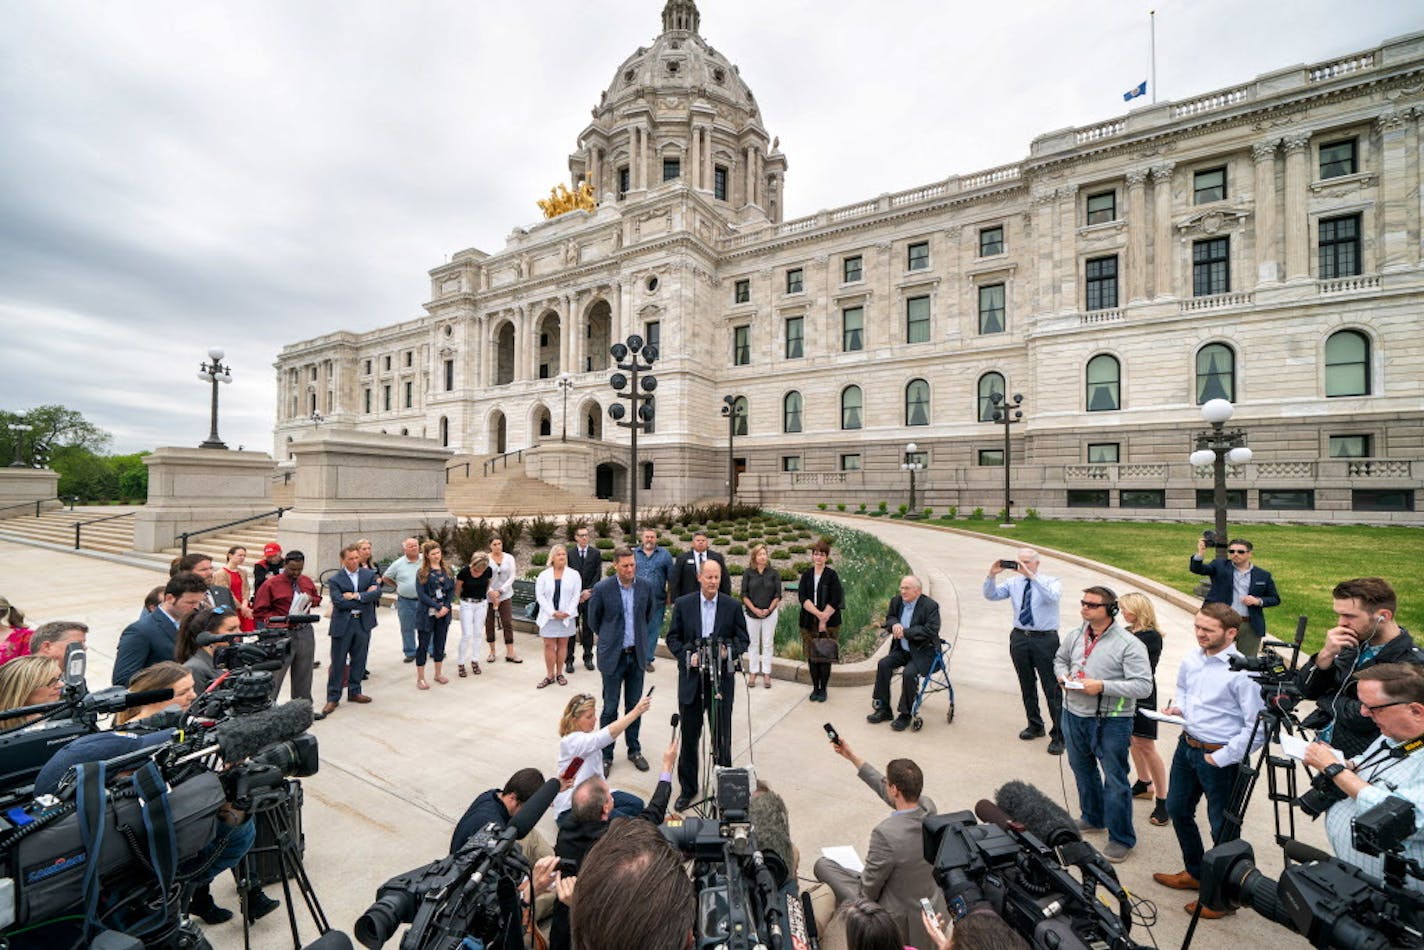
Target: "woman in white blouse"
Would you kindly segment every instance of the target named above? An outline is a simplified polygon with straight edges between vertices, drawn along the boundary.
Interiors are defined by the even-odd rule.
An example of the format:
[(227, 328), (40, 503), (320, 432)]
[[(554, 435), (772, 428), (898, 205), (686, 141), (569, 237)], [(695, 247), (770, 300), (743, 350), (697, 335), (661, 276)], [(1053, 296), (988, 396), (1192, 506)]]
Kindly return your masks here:
[(485, 634), (488, 647), (488, 663), (496, 662), (495, 639), (495, 625), (497, 620), (502, 629), (506, 653), (505, 661), (518, 664), (524, 661), (515, 654), (512, 605), (513, 585), (517, 568), (516, 560), (513, 554), (503, 552), (503, 539), (496, 537), (490, 541), (490, 548), (487, 558), (491, 574), (487, 590), (488, 607), (485, 616)]
[(535, 585), (539, 630), (543, 641), (546, 676), (536, 687), (541, 689), (556, 682), (560, 685), (568, 685), (560, 667), (568, 639), (573, 634), (577, 617), (577, 606), (581, 590), (581, 581), (578, 572), (568, 568), (567, 552), (563, 545), (554, 545), (549, 551), (549, 566), (539, 574)]

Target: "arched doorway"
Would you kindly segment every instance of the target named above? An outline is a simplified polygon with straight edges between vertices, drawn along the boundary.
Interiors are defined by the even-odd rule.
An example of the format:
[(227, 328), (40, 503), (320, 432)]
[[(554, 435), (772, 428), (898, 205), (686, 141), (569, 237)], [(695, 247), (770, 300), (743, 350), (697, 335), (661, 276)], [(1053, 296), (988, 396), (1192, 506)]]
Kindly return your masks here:
[(515, 377), (515, 329), (513, 323), (506, 321), (496, 329), (493, 341), (495, 361), (494, 376), (494, 384), (501, 385), (512, 383)]
[(613, 500), (625, 498), (627, 494), (627, 471), (624, 465), (614, 462), (604, 462), (597, 465), (595, 471), (595, 494), (597, 498), (604, 500)]
[(531, 430), (537, 434), (536, 439), (552, 436), (552, 420), (549, 408), (540, 403), (535, 405), (531, 414)]
[(581, 405), (580, 416), (582, 420), (581, 429), (583, 435), (586, 439), (597, 441), (602, 439), (603, 433), (603, 410), (597, 401), (591, 400)]
[(489, 425), (489, 448), (492, 453), (501, 455), (507, 452), (507, 421), (503, 412), (496, 410), (491, 414)]
[(561, 371), (560, 357), (562, 326), (560, 315), (553, 311), (547, 311), (539, 317), (536, 323), (536, 343), (537, 347), (536, 374), (539, 379), (550, 379), (556, 377)]
[(611, 361), (609, 350), (612, 344), (612, 319), (611, 308), (607, 301), (599, 299), (588, 308), (585, 315), (586, 355), (585, 371), (600, 371), (609, 368)]

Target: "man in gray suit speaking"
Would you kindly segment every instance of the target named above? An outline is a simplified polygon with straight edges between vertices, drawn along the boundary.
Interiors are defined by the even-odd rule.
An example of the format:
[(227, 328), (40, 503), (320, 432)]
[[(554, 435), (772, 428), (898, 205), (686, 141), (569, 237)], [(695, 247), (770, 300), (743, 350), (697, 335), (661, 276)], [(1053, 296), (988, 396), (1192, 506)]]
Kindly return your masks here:
[(926, 816), (936, 813), (933, 801), (921, 795), (924, 777), (919, 766), (910, 759), (893, 759), (887, 764), (885, 776), (855, 754), (843, 737), (832, 744), (836, 752), (854, 765), (860, 778), (894, 811), (873, 829), (862, 872), (857, 873), (826, 857), (817, 860), (813, 875), (831, 888), (839, 903), (860, 898), (876, 901), (895, 918), (902, 943), (913, 946), (932, 946), (921, 919), (920, 898), (929, 898), (939, 913), (945, 909), (942, 894), (934, 880), (932, 867), (924, 858), (922, 823)]

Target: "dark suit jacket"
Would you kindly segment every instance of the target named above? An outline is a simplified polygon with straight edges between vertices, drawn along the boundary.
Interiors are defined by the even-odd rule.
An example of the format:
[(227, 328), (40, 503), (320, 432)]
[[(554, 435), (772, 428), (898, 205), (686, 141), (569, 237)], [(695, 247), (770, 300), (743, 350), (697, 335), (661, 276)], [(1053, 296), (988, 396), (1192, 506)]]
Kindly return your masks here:
[[(917, 667), (922, 672), (927, 672), (938, 649), (941, 624), (939, 605), (932, 599), (922, 593), (915, 602), (910, 624), (905, 627), (904, 636)], [(889, 633), (895, 624), (899, 623), (902, 609), (904, 605), (903, 599), (897, 594), (890, 601), (883, 627)], [(890, 649), (898, 649), (897, 645)]]
[[(1223, 603), (1229, 606), (1232, 602), (1234, 593), (1232, 580), (1235, 569), (1229, 560), (1222, 559), (1209, 561), (1194, 555), (1189, 562), (1189, 568), (1193, 573), (1211, 578), (1209, 591), (1203, 603)], [(1266, 629), (1263, 607), (1279, 606), (1280, 599), (1270, 573), (1254, 565), (1250, 570), (1250, 579), (1247, 594), (1261, 599), (1262, 603), (1248, 607), (1248, 620), (1253, 631), (1259, 636), (1264, 637)]]
[(566, 548), (569, 566), (573, 567), (580, 577), (582, 591), (591, 591), (603, 577), (602, 551), (591, 545), (587, 548), (587, 557), (580, 557), (577, 544), (567, 544)]
[(112, 677), (113, 685), (126, 686), (133, 674), (157, 662), (175, 659), (177, 625), (158, 607), (124, 629), (119, 639)]
[[(377, 572), (369, 568), (358, 568), (358, 584), (354, 591), (344, 568), (340, 569), (328, 579), (327, 584), (332, 610), (332, 614), (328, 632), (333, 637), (363, 630), (369, 632), (376, 624), (376, 607), (382, 595), (382, 589)], [(344, 595), (353, 592), (359, 594), (360, 599), (346, 600)], [(375, 589), (369, 590), (373, 584)]]
[[(695, 563), (695, 552), (690, 550), (676, 557), (670, 577), (668, 595), (670, 600), (675, 601), (686, 594), (698, 592), (700, 588)], [(731, 595), (731, 583), (724, 556), (709, 548), (706, 553), (708, 558), (717, 562), (722, 566), (722, 577), (719, 589), (722, 594)]]
[[(700, 591), (681, 597), (675, 602), (666, 636), (666, 645), (677, 660), (679, 672), (679, 703), (685, 705), (696, 701), (702, 682), (701, 672), (695, 668), (688, 670), (687, 655), (697, 651), (702, 637)], [(749, 637), (745, 621), (745, 614), (739, 601), (725, 594), (718, 593), (712, 638), (720, 644), (726, 644), (729, 662), (743, 655), (749, 647)]]
[[(597, 637), (597, 665), (601, 673), (611, 672), (617, 664), (619, 654), (623, 648), (625, 621), (620, 580), (615, 576), (600, 581), (593, 587), (592, 595), (587, 603), (587, 626)], [(649, 658), (647, 654), (647, 629), (656, 608), (652, 586), (647, 580), (635, 577), (633, 586), (634, 606), (633, 626), (635, 654), (639, 669), (647, 665)]]

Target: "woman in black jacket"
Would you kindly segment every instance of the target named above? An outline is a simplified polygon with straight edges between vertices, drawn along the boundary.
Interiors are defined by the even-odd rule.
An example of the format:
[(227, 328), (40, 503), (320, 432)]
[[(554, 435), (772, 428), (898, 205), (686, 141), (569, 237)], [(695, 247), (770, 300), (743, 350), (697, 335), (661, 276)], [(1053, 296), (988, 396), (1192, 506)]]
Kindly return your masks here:
[(803, 573), (799, 581), (797, 598), (801, 605), (799, 620), (803, 649), (810, 672), (812, 689), (810, 700), (824, 702), (832, 664), (839, 656), (838, 632), (841, 625), (841, 612), (844, 606), (844, 592), (836, 571), (828, 565), (830, 543), (823, 537), (811, 547), (812, 567)]

